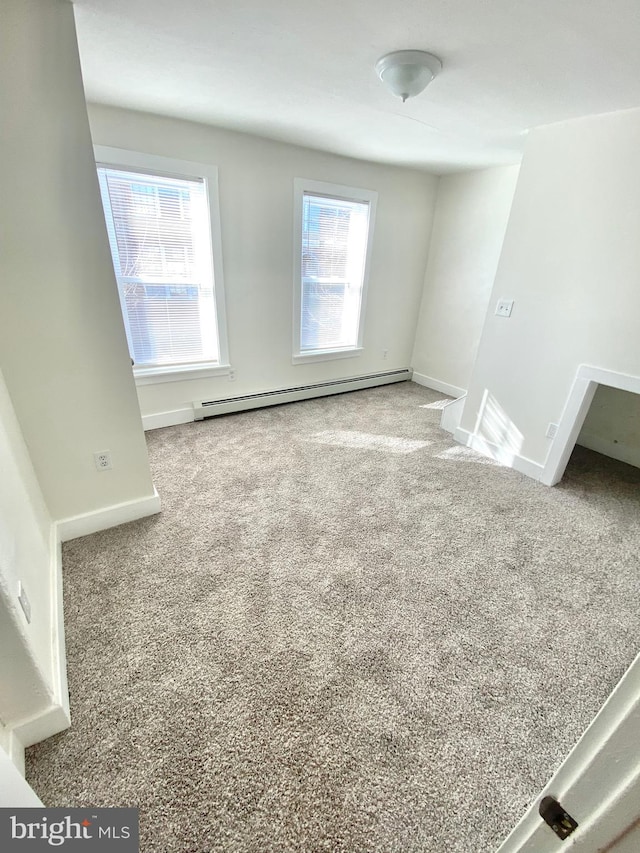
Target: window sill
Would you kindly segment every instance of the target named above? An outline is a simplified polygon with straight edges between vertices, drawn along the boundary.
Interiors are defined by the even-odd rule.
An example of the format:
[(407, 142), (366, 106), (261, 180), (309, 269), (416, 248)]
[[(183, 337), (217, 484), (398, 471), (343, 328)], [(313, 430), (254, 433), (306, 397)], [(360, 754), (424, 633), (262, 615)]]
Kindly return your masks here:
[(227, 364), (205, 364), (200, 366), (188, 365), (176, 367), (133, 368), (134, 379), (137, 386), (144, 385), (160, 384), (168, 382), (193, 380), (226, 375), (230, 372), (231, 366)]
[(293, 354), (292, 361), (293, 365), (311, 362), (316, 362), (354, 357), (360, 356), (363, 351), (363, 347), (355, 347), (347, 349), (335, 350), (314, 351), (307, 353)]

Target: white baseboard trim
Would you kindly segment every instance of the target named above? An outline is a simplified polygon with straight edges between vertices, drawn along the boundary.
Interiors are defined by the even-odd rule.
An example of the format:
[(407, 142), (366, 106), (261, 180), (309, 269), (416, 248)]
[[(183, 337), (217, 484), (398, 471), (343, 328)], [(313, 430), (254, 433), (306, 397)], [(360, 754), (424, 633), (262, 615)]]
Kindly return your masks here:
[(592, 434), (586, 433), (580, 433), (576, 444), (592, 450), (606, 456), (631, 465), (640, 468), (640, 449), (627, 446)]
[(454, 431), (454, 437), (457, 442), (495, 460), (505, 467), (509, 467), (535, 480), (540, 481), (544, 466), (526, 457), (514, 454), (508, 449), (504, 449), (482, 437), (471, 433), (459, 427)]
[(538, 809), (541, 798), (547, 794), (561, 798), (562, 803), (570, 802), (571, 813), (583, 815), (579, 828), (571, 838), (569, 849), (589, 853), (597, 851), (638, 850), (637, 843), (620, 847), (615, 841), (628, 840), (626, 830), (637, 824), (637, 806), (640, 787), (640, 764), (636, 747), (640, 736), (640, 657), (638, 655), (583, 734), (539, 795), (496, 853), (557, 853), (561, 849), (557, 838), (541, 820)]
[[(62, 730), (70, 725), (70, 714), (66, 659), (62, 563), (62, 543), (57, 525), (52, 525), (51, 540), (51, 553), (52, 577), (51, 581), (52, 597), (52, 657), (54, 672), (54, 697), (61, 713), (50, 714), (50, 724), (60, 726), (57, 731)], [(66, 725), (62, 725), (63, 719), (66, 720)]]
[(25, 746), (16, 735), (15, 730), (12, 729), (7, 732), (7, 740), (6, 747), (7, 755), (22, 775), (23, 777), (25, 774)]
[[(71, 724), (70, 715), (63, 705), (57, 702), (53, 702), (43, 712), (13, 727), (13, 733), (25, 747), (42, 741), (68, 728)], [(68, 693), (64, 703), (68, 710)]]
[(441, 428), (453, 435), (460, 424), (464, 408), (466, 404), (466, 394), (445, 404), (442, 410), (441, 420), (440, 424)]
[(125, 523), (140, 519), (160, 512), (161, 506), (160, 498), (154, 487), (154, 495), (118, 504), (58, 521), (56, 525), (58, 538), (62, 542), (87, 535)]
[(145, 431), (187, 423), (194, 421), (194, 411), (193, 407), (179, 409), (142, 416), (143, 427)]
[(458, 398), (467, 393), (466, 389), (441, 381), (414, 371), (412, 378), (413, 381), (420, 385), (445, 394), (454, 398)]

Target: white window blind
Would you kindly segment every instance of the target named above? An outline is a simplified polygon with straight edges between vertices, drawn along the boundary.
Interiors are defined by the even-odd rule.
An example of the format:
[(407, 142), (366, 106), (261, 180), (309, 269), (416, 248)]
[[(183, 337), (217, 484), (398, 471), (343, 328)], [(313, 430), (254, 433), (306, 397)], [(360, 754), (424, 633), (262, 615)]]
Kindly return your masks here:
[(98, 175), (114, 267), (130, 350), (137, 367), (177, 366), (186, 364), (217, 363), (219, 359), (208, 204), (205, 180), (156, 175), (98, 165)]
[(304, 191), (302, 203), (302, 263), (300, 335), (300, 354), (357, 347), (358, 339), (369, 226), (369, 202), (354, 201), (320, 195)]

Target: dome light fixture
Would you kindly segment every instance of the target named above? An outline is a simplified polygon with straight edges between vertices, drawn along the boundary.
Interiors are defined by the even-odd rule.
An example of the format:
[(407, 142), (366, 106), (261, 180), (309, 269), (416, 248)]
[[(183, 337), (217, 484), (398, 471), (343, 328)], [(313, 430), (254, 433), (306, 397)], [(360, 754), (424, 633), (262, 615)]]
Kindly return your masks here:
[(440, 59), (434, 55), (420, 50), (401, 50), (386, 54), (377, 61), (375, 68), (380, 79), (394, 95), (399, 96), (404, 103), (408, 98), (415, 96), (422, 92), (443, 67)]

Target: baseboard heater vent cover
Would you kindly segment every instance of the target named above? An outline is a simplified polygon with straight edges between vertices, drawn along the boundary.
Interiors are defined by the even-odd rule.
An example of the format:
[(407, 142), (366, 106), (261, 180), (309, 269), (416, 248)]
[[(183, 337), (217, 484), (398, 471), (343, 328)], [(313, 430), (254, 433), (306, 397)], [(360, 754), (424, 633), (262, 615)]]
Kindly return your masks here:
[(218, 415), (236, 412), (347, 392), (377, 386), (411, 380), (414, 371), (410, 368), (368, 375), (271, 391), (211, 401), (193, 401), (194, 420), (200, 420)]

